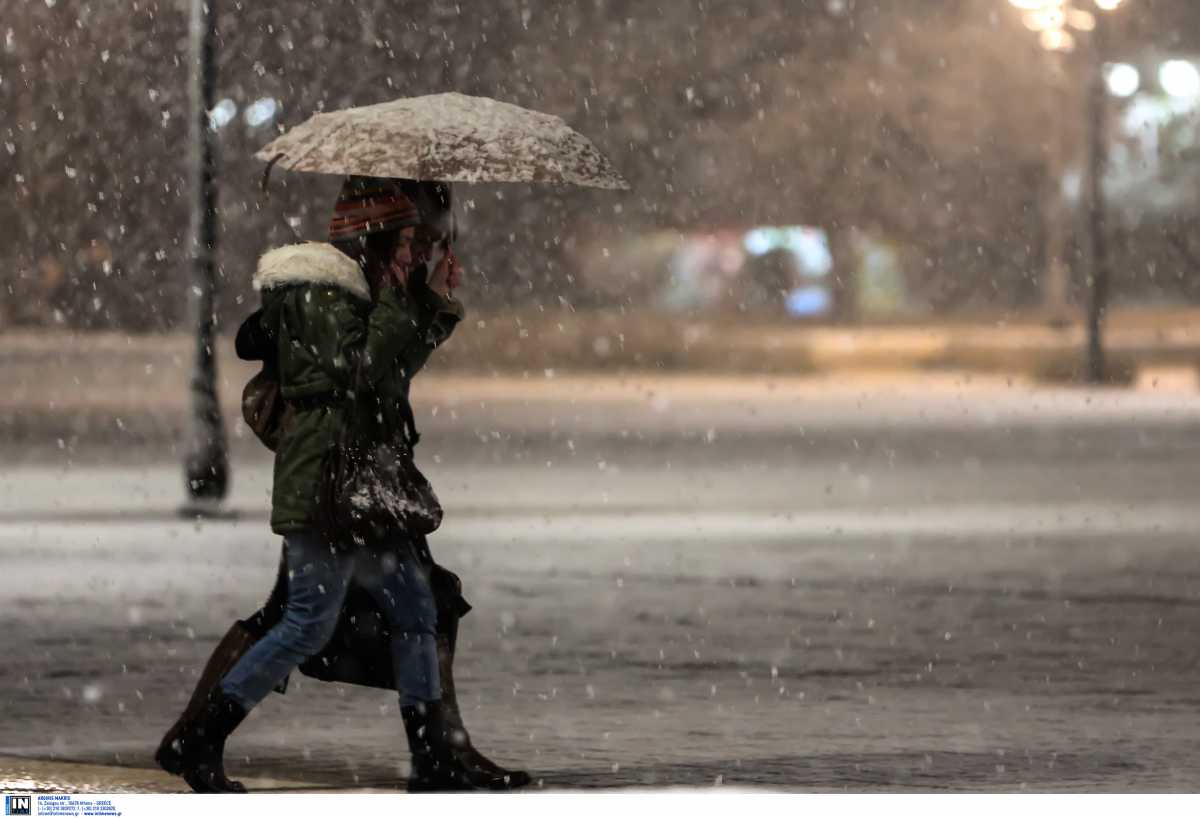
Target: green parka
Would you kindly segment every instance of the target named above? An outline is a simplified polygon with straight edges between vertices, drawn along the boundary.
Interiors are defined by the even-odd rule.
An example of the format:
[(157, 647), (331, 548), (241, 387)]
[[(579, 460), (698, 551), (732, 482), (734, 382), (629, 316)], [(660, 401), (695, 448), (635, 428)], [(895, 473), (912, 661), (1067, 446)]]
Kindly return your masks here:
[[(342, 423), (359, 423), (361, 433), (402, 439), (411, 378), (424, 366), (433, 350), (449, 336), (463, 315), (462, 303), (436, 294), (423, 283), (405, 288), (385, 288), (374, 302), (360, 266), (331, 245), (314, 242), (274, 249), (260, 259), (253, 283), (262, 295), (261, 331), (277, 347), (281, 394), (296, 409), (279, 442), (274, 463), (271, 527), (275, 533), (285, 534), (314, 527), (318, 484), (323, 460)], [(361, 359), (361, 380), (355, 383), (357, 362)]]

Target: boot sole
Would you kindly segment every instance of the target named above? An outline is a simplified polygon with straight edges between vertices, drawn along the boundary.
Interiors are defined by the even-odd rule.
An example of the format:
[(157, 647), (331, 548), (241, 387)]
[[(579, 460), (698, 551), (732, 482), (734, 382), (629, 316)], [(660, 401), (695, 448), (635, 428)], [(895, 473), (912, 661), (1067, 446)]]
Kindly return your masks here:
[(520, 773), (510, 773), (506, 775), (506, 780), (503, 787), (495, 789), (495, 791), (510, 791), (522, 788), (528, 786), (532, 783), (532, 778), (528, 773), (522, 772)]
[(417, 783), (411, 781), (407, 784), (406, 792), (413, 794), (428, 793), (473, 792), (487, 792), (488, 790), (461, 784)]
[(473, 768), (482, 772), (493, 779), (493, 783), (485, 785), (486, 790), (499, 792), (519, 789), (532, 784), (532, 776), (525, 770), (508, 770), (501, 767), (489, 759), (473, 746), (469, 746), (460, 756), (461, 762), (468, 769)]
[(193, 770), (183, 773), (184, 780), (194, 792), (202, 794), (246, 794), (248, 790), (239, 782), (229, 781), (230, 786), (226, 789), (213, 786), (209, 780)]

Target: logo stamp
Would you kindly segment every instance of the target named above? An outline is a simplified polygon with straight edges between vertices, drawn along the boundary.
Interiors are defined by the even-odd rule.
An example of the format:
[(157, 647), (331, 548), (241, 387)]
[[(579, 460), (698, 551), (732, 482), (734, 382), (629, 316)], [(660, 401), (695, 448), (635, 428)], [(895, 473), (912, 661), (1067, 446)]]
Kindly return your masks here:
[(32, 796), (28, 795), (7, 795), (5, 798), (5, 816), (28, 816), (32, 815), (31, 807), (32, 801)]

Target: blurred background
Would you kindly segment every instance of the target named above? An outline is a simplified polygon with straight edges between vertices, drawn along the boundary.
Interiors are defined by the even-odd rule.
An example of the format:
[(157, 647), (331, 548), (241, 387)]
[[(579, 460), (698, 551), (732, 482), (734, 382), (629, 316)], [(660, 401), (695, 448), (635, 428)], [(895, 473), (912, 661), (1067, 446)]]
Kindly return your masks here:
[[(108, 787), (169, 788), (179, 783), (150, 771), (150, 753), (227, 623), (260, 605), (274, 575), (280, 544), (266, 529), (272, 460), (238, 418), (241, 387), (254, 370), (233, 358), (231, 332), (258, 303), (249, 281), (259, 253), (299, 237), (323, 239), (339, 179), (275, 172), (266, 197), (255, 150), (314, 113), (454, 89), (554, 113), (592, 140), (633, 186), (627, 194), (498, 184), (456, 186), (468, 317), (414, 385), (422, 459), (448, 510), (437, 558), (463, 575), (475, 612), (464, 621), (461, 689), (477, 744), (561, 787), (739, 783), (814, 789), (1197, 789), (1197, 648), (1200, 310), (1200, 5), (1192, 0), (492, 0), (488, 3), (222, 0), (217, 17), (215, 98), (203, 121), (219, 152), (214, 405), (206, 394), (203, 278), (192, 271), (188, 17), (187, 0), (0, 0), (0, 556), (0, 620), (13, 661), (0, 668), (0, 786), (32, 759), (116, 765)], [(398, 718), (381, 694), (297, 680), (282, 704), (274, 697), (230, 745), (234, 772), (342, 786), (395, 786)], [(199, 429), (222, 514), (179, 517), (186, 428)]]
[[(224, 3), (220, 12), (218, 105), (210, 112), (221, 155), (220, 315), (225, 325), (244, 314), (256, 254), (290, 239), (286, 219), (308, 238), (321, 238), (336, 181), (279, 174), (269, 201), (260, 195), (254, 150), (311, 113), (446, 90), (493, 97), (557, 114), (591, 138), (636, 185), (626, 197), (528, 187), (472, 187), (461, 189), (462, 255), (472, 261), (471, 305), (481, 310), (654, 308), (678, 316), (753, 311), (766, 320), (857, 322), (1033, 315), (1083, 305), (1087, 286), (1085, 213), (1094, 20), (1034, 21), (1005, 0), (915, 0), (901, 4), (852, 0), (632, 3), (615, 0), (570, 0), (547, 7), (523, 0), (498, 0), (482, 10), (439, 1), (420, 5), (360, 0), (351, 4)], [(158, 331), (182, 328), (186, 320), (187, 138), (187, 2), (91, 0), (8, 0), (0, 55), (5, 241), (0, 248), (0, 326)], [(1108, 95), (1103, 116), (1113, 305), (1122, 308), (1189, 307), (1199, 296), (1192, 269), (1200, 155), (1196, 150), (1200, 11), (1186, 0), (1128, 0), (1106, 13), (1087, 0), (1074, 14), (1112, 16), (1101, 62)]]

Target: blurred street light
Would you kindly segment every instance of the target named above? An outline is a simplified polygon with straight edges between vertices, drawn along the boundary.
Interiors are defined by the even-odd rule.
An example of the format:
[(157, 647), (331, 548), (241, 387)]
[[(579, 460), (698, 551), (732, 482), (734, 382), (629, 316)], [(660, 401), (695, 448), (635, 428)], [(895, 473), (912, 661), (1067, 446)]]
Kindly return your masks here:
[(1068, 31), (1060, 27), (1058, 28), (1046, 28), (1040, 31), (1040, 41), (1043, 47), (1051, 51), (1070, 51), (1074, 50), (1075, 44), (1074, 36)]
[(1123, 98), (1129, 97), (1138, 92), (1141, 85), (1141, 75), (1137, 68), (1126, 63), (1117, 63), (1106, 67), (1106, 79), (1110, 92), (1115, 96)]
[(232, 99), (226, 98), (212, 108), (209, 114), (210, 126), (213, 130), (219, 130), (229, 123), (236, 116), (237, 110), (237, 106)]
[[(1043, 47), (1052, 51), (1072, 51), (1077, 41), (1072, 31), (1093, 32), (1097, 25), (1097, 16), (1091, 11), (1074, 4), (1085, 0), (1009, 0), (1010, 4), (1023, 12), (1022, 19), (1027, 28), (1038, 33)], [(1091, 0), (1095, 8), (1102, 11), (1110, 11), (1121, 5), (1122, 0)]]
[(277, 115), (279, 108), (278, 102), (274, 98), (268, 97), (258, 99), (244, 111), (244, 119), (247, 126), (254, 128), (264, 125), (272, 121)]
[[(1107, 160), (1106, 105), (1108, 95), (1129, 96), (1137, 91), (1141, 80), (1136, 68), (1121, 64), (1108, 66), (1105, 15), (1122, 5), (1122, 0), (1009, 0), (1010, 4), (1022, 12), (1022, 21), (1027, 28), (1038, 33), (1041, 44), (1050, 54), (1074, 51), (1077, 43), (1076, 33), (1087, 33), (1090, 44), (1087, 127), (1088, 141), (1085, 194), (1087, 205), (1090, 268), (1087, 319), (1088, 340), (1087, 361), (1087, 379), (1093, 383), (1103, 382), (1105, 374), (1102, 340), (1102, 327), (1107, 304), (1109, 274), (1105, 233), (1106, 220), (1103, 178)], [(1048, 206), (1046, 292), (1050, 312), (1061, 315), (1065, 308), (1067, 268), (1061, 256), (1066, 245), (1061, 188), (1063, 150), (1051, 151), (1052, 202)], [(1169, 93), (1172, 87), (1184, 95), (1200, 92), (1200, 74), (1189, 62), (1168, 70), (1165, 65), (1159, 79)]]
[(1193, 98), (1200, 95), (1200, 72), (1192, 62), (1185, 60), (1170, 60), (1162, 64), (1159, 73), (1159, 81), (1164, 91), (1172, 97), (1183, 98)]

